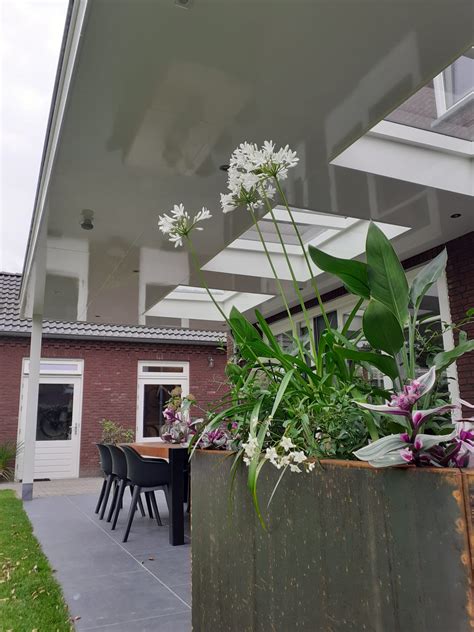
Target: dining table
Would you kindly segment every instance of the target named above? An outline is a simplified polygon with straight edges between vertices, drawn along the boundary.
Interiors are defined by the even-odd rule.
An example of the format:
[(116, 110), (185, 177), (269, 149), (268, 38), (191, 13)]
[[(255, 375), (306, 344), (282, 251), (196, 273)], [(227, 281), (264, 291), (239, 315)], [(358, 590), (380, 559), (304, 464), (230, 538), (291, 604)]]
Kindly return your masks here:
[(171, 545), (175, 546), (184, 544), (184, 513), (185, 491), (187, 483), (187, 470), (188, 449), (186, 445), (180, 444), (175, 444), (162, 441), (148, 441), (128, 444), (133, 448), (142, 456), (146, 458), (163, 458), (168, 460), (170, 468), (169, 499), (169, 541)]

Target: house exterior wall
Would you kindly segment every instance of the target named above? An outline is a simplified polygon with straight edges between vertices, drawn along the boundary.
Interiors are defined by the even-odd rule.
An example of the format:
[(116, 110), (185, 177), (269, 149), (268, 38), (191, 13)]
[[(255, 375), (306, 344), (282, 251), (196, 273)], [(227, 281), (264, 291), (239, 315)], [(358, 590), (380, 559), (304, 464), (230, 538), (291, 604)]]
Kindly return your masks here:
[[(423, 264), (434, 258), (445, 246), (448, 253), (448, 261), (446, 271), (451, 322), (456, 324), (461, 322), (466, 316), (467, 309), (474, 308), (474, 231), (444, 244), (420, 253), (403, 261), (403, 267), (407, 270)], [(465, 355), (457, 361), (457, 367), (460, 396), (466, 401), (474, 402), (474, 352)], [(328, 303), (347, 294), (346, 288), (340, 287), (322, 295), (323, 302)], [(469, 339), (474, 339), (474, 322), (462, 326)], [(281, 312), (267, 319), (268, 323), (275, 323), (282, 319), (286, 318), (286, 312)], [(306, 307), (310, 309), (317, 306), (317, 302), (315, 298), (306, 302)], [(301, 306), (297, 305), (290, 309), (294, 315), (301, 311)], [(456, 345), (459, 339), (459, 333), (455, 330), (454, 335)]]
[[(84, 359), (81, 435), (80, 476), (94, 475), (98, 473), (98, 457), (95, 443), (100, 440), (101, 430), (99, 423), (102, 418), (109, 418), (127, 427), (136, 429), (137, 380), (138, 361), (167, 360), (190, 362), (190, 391), (196, 398), (199, 405), (203, 408), (220, 397), (224, 392), (224, 370), (227, 359), (226, 352), (218, 349), (214, 346), (159, 344), (137, 342), (49, 339), (44, 339), (42, 349), (42, 358)], [(22, 362), (29, 354), (29, 337), (0, 336), (0, 441), (16, 440), (17, 435)], [(211, 354), (214, 359), (214, 367), (208, 367), (208, 359)]]
[[(452, 323), (458, 323), (465, 317), (467, 309), (474, 308), (474, 231), (464, 236), (447, 244), (448, 254), (447, 277), (449, 299)], [(458, 379), (461, 398), (474, 404), (474, 353), (466, 354), (457, 361)], [(474, 322), (462, 327), (467, 333), (469, 339), (474, 339)], [(458, 332), (454, 332), (456, 344), (459, 338)]]

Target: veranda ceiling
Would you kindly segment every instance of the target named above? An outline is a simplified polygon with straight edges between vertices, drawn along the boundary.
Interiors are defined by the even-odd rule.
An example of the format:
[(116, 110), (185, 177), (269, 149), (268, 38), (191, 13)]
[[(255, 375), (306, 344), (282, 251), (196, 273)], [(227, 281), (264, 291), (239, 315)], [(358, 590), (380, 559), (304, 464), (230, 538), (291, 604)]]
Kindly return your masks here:
[[(315, 218), (307, 218), (312, 240), (344, 222), (373, 219), (393, 226), (394, 245), (402, 256), (408, 256), (469, 231), (472, 199), (464, 183), (454, 187), (425, 175), (441, 155), (424, 147), (426, 164), (420, 162), (420, 178), (385, 169), (342, 160), (344, 151), (466, 49), (472, 41), (471, 2), (447, 0), (413, 2), (268, 0), (192, 0), (184, 10), (173, 0), (72, 1), (38, 191), (22, 292), (22, 311), (28, 317), (34, 312), (58, 319), (76, 302), (78, 319), (95, 322), (144, 323), (145, 311), (160, 318), (160, 301), (179, 286), (199, 286), (186, 253), (167, 244), (157, 229), (157, 215), (179, 201), (192, 210), (207, 206), (214, 216), (195, 242), (210, 287), (244, 297), (250, 294), (271, 297), (277, 291), (268, 271), (256, 264), (248, 271), (248, 258), (262, 255), (250, 232), (251, 219), (243, 209), (223, 216), (218, 206), (219, 192), (225, 190), (226, 173), (219, 168), (227, 163), (234, 146), (245, 140), (259, 142), (269, 138), (297, 149), (301, 161), (288, 182), (287, 192), (291, 205)], [(377, 144), (374, 161), (383, 165), (388, 146)], [(278, 300), (272, 298), (261, 305), (265, 314), (279, 310)], [(178, 300), (175, 318), (190, 318)], [(84, 231), (80, 222), (91, 216), (94, 230)], [(320, 278), (322, 290), (331, 288), (331, 279)], [(459, 220), (451, 220), (452, 213), (461, 213)]]

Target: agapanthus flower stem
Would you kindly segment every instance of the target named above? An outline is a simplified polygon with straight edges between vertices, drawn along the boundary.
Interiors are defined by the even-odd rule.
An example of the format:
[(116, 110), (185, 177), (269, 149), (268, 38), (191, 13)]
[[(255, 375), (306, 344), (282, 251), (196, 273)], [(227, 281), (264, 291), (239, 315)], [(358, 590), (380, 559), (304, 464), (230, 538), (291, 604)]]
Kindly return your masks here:
[(265, 188), (261, 185), (262, 196), (266, 206), (272, 218), (283, 252), (285, 259), (287, 263), (292, 280), (294, 288), (300, 304), (310, 340), (312, 359), (315, 366), (318, 366), (318, 356), (316, 348), (315, 338), (312, 325), (308, 315), (304, 300), (299, 287), (286, 247), (285, 243), (275, 216), (273, 208), (266, 194)]
[[(218, 311), (225, 321), (230, 331), (234, 331), (229, 319), (216, 300), (212, 293), (202, 272), (196, 252), (189, 234), (184, 236), (186, 242), (188, 246), (188, 251), (190, 254), (201, 283)], [(266, 375), (270, 378), (272, 377), (266, 366), (261, 361), (251, 348), (249, 348), (254, 360), (258, 363)], [(239, 339), (236, 340), (239, 343)], [(240, 343), (242, 343), (241, 339)]]
[(294, 340), (297, 342), (301, 358), (304, 361), (305, 356), (303, 347), (299, 338), (295, 322), (292, 316), (283, 287), (279, 278), (266, 244), (266, 243), (254, 212), (250, 206), (249, 211), (253, 220), (256, 229), (276, 282), (288, 316)]
[(314, 275), (308, 255), (292, 212), (288, 201), (277, 176), (274, 176), (276, 187), (287, 211), (299, 242), (302, 249), (305, 260), (309, 273), (311, 283), (316, 296), (321, 313), (327, 329), (331, 329), (331, 327), (324, 306)]

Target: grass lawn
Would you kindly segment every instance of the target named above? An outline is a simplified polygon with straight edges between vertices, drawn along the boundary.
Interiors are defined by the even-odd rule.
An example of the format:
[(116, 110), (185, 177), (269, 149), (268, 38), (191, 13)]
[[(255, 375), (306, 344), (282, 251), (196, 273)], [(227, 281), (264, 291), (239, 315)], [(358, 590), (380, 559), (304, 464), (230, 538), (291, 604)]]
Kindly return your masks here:
[(54, 577), (51, 567), (32, 531), (32, 527), (19, 499), (15, 498), (14, 491), (2, 490), (0, 494), (0, 632), (68, 632), (73, 629), (69, 618), (69, 614), (59, 585)]

